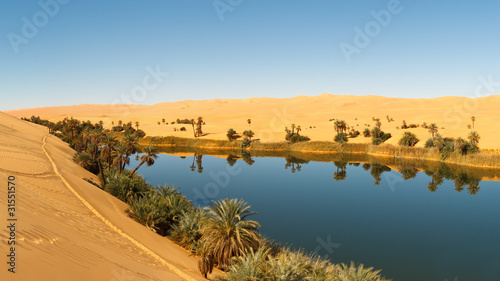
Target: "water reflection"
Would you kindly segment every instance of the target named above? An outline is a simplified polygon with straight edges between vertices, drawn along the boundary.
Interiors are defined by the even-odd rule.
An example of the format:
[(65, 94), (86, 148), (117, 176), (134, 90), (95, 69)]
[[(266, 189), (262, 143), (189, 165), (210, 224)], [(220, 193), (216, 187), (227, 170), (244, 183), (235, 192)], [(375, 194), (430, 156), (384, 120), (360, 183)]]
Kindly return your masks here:
[[(359, 167), (368, 172), (373, 177), (375, 185), (380, 185), (384, 177), (384, 173), (394, 171), (398, 172), (404, 181), (415, 179), (419, 173), (423, 173), (430, 178), (426, 188), (431, 192), (436, 192), (446, 179), (454, 182), (456, 192), (461, 193), (465, 189), (469, 195), (476, 195), (480, 190), (480, 183), (483, 177), (489, 177), (491, 178), (500, 176), (500, 171), (496, 170), (489, 170), (478, 168), (467, 167), (436, 162), (415, 161), (392, 159), (379, 159), (363, 155), (316, 155), (293, 153), (259, 152), (255, 153), (243, 150), (218, 154), (226, 158), (228, 166), (233, 166), (240, 160), (250, 166), (257, 162), (259, 157), (281, 157), (285, 160), (284, 168), (292, 173), (300, 172), (304, 167), (312, 161), (323, 162), (330, 162), (334, 165), (332, 177), (334, 181), (343, 181), (347, 179), (348, 175), (348, 166)], [(212, 152), (201, 152), (195, 152), (189, 169), (194, 172), (203, 173), (203, 155), (217, 155)]]
[[(191, 165), (189, 166), (190, 170), (194, 172), (195, 170), (199, 173), (203, 173), (202, 159), (203, 155), (199, 154), (195, 154), (193, 157), (193, 161)], [(182, 156), (181, 157), (182, 159)]]
[(286, 156), (285, 159), (286, 163), (285, 165), (285, 169), (287, 169), (291, 167), (290, 171), (292, 172), (290, 173), (294, 173), (297, 171), (299, 171), (300, 172), (302, 168), (302, 164), (306, 164), (310, 162), (307, 160), (306, 160), (292, 156)]
[(336, 181), (341, 181), (346, 179), (347, 175), (346, 168), (347, 170), (347, 162), (343, 161), (334, 161), (334, 164), (336, 168), (336, 172), (335, 170), (334, 175), (333, 179)]

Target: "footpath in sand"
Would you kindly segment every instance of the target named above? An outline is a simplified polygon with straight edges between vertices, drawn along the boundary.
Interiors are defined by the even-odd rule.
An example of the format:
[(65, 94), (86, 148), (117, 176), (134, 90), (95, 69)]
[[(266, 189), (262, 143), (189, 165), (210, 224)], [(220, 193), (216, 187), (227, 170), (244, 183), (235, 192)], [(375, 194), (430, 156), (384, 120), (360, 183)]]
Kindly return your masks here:
[[(44, 127), (22, 121), (0, 112), (0, 217), (2, 228), (0, 232), (1, 280), (107, 280), (111, 281), (144, 280), (204, 280), (197, 270), (197, 259), (169, 240), (158, 235), (127, 217), (124, 211), (127, 207), (124, 203), (85, 181), (83, 178), (98, 178), (77, 165), (72, 160), (73, 151), (64, 143), (55, 137), (48, 134)], [(7, 202), (9, 178), (15, 177), (16, 206), (14, 218), (9, 216)], [(15, 273), (9, 272), (10, 249), (15, 247)], [(15, 223), (15, 245), (7, 244), (13, 233), (6, 227), (11, 223)]]

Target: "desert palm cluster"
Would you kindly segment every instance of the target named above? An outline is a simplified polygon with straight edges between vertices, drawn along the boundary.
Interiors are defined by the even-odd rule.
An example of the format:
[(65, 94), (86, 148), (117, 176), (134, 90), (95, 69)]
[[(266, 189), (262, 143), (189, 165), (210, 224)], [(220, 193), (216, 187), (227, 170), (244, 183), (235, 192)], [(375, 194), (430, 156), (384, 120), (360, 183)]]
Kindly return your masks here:
[[(146, 182), (136, 171), (145, 164), (149, 166), (153, 165), (158, 156), (158, 150), (152, 146), (140, 147), (139, 140), (146, 135), (139, 128), (139, 123), (133, 128), (132, 123), (115, 125), (110, 129), (105, 129), (101, 123), (82, 122), (72, 118), (67, 118), (55, 124), (33, 116), (29, 121), (47, 126), (50, 132), (64, 140), (76, 151), (74, 161), (84, 168), (101, 177), (101, 188), (129, 205), (127, 212), (130, 217), (160, 235), (168, 237), (197, 256), (199, 272), (205, 277), (216, 268), (223, 270), (226, 274), (214, 277), (218, 280), (353, 280), (379, 281), (384, 280), (379, 271), (372, 268), (365, 268), (362, 264), (336, 265), (314, 254), (310, 254), (285, 248), (270, 242), (259, 234), (260, 223), (250, 218), (256, 215), (245, 201), (236, 199), (222, 199), (204, 207), (196, 206), (179, 192), (178, 188), (167, 185), (154, 187)], [(133, 170), (126, 169), (134, 153), (139, 163)], [(300, 133), (300, 127), (294, 129), (292, 135)], [(254, 135), (251, 131), (245, 134), (249, 139)]]

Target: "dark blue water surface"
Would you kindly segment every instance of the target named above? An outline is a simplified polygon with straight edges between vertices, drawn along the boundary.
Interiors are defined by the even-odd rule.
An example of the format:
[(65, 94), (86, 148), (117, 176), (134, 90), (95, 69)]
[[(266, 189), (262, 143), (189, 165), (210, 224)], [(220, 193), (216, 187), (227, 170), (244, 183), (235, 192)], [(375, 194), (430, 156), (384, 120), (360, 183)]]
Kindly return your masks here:
[[(377, 166), (371, 165), (341, 163), (323, 162), (291, 163), (283, 158), (273, 157), (257, 157), (251, 166), (240, 159), (231, 167), (225, 158), (208, 156), (188, 157), (184, 158), (162, 154), (150, 168), (145, 165), (138, 170), (152, 185), (172, 184), (180, 187), (180, 191), (197, 205), (205, 206), (216, 200), (226, 198), (241, 198), (248, 202), (259, 215), (251, 217), (262, 224), (260, 231), (263, 235), (275, 241), (321, 255), (336, 263), (354, 261), (382, 270), (383, 275), (396, 281), (403, 280), (449, 281), (456, 280), (500, 280), (500, 182), (465, 179), (466, 184), (462, 186), (440, 174), (419, 172), (408, 180), (403, 180), (403, 175), (382, 165)], [(138, 161), (131, 159), (131, 167), (135, 167)], [(381, 174), (377, 173), (376, 168), (386, 171)]]

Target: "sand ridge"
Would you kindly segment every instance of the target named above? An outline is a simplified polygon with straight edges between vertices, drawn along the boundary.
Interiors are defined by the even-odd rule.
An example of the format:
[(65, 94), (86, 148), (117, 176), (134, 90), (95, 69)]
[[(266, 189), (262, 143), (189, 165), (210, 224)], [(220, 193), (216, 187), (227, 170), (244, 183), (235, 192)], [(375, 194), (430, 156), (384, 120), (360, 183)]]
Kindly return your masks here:
[[(0, 273), (0, 280), (204, 280), (196, 270), (197, 259), (171, 241), (156, 234), (127, 217), (124, 211), (127, 207), (124, 203), (83, 180), (82, 177), (97, 178), (71, 161), (73, 151), (59, 139), (50, 135), (44, 127), (24, 122), (0, 112), (0, 155), (2, 166), (0, 170), (0, 181), (6, 185), (9, 176), (15, 176), (17, 188), (17, 211), (18, 223), (16, 233), (17, 243), (16, 247), (17, 261), (15, 274), (8, 272), (6, 266)], [(1, 188), (0, 193), (0, 219), (6, 222), (7, 188)], [(0, 233), (2, 257), (7, 248), (8, 228), (2, 227)]]
[[(231, 127), (239, 133), (249, 129), (255, 131), (255, 137), (266, 142), (284, 141), (284, 127), (290, 128), (292, 124), (301, 125), (301, 134), (309, 136), (314, 141), (332, 141), (335, 133), (333, 123), (328, 120), (333, 118), (347, 121), (348, 125), (361, 132), (366, 128), (372, 128), (376, 125), (372, 118), (380, 118), (382, 125), (381, 129), (394, 135), (387, 143), (396, 145), (405, 130), (400, 130), (403, 120), (408, 124), (436, 123), (442, 136), (466, 138), (470, 131), (467, 125), (472, 125), (471, 116), (477, 117), (473, 128), (481, 135), (480, 148), (499, 149), (496, 133), (500, 119), (497, 110), (500, 106), (500, 96), (490, 96), (472, 99), (465, 97), (445, 97), (425, 99), (391, 98), (379, 96), (357, 96), (324, 94), (316, 96), (299, 96), (291, 98), (282, 98), (215, 99), (211, 100), (168, 102), (151, 105), (83, 105), (15, 110), (6, 112), (17, 117), (40, 116), (55, 122), (70, 116), (82, 120), (89, 120), (96, 123), (102, 120), (107, 128), (121, 120), (125, 122), (139, 122), (139, 128), (151, 136), (166, 136), (193, 137), (191, 125), (163, 124), (162, 119), (169, 123), (178, 119), (195, 119), (201, 115), (207, 123), (203, 130), (206, 135), (202, 138), (219, 139), (226, 139), (226, 131)], [(416, 146), (423, 146), (431, 134), (424, 128), (408, 129), (422, 140)], [(372, 140), (361, 136), (348, 141), (355, 143), (368, 143)], [(182, 127), (187, 127), (185, 132), (173, 131)], [(251, 124), (247, 124), (247, 119), (251, 119)], [(394, 120), (388, 123), (387, 117)]]

